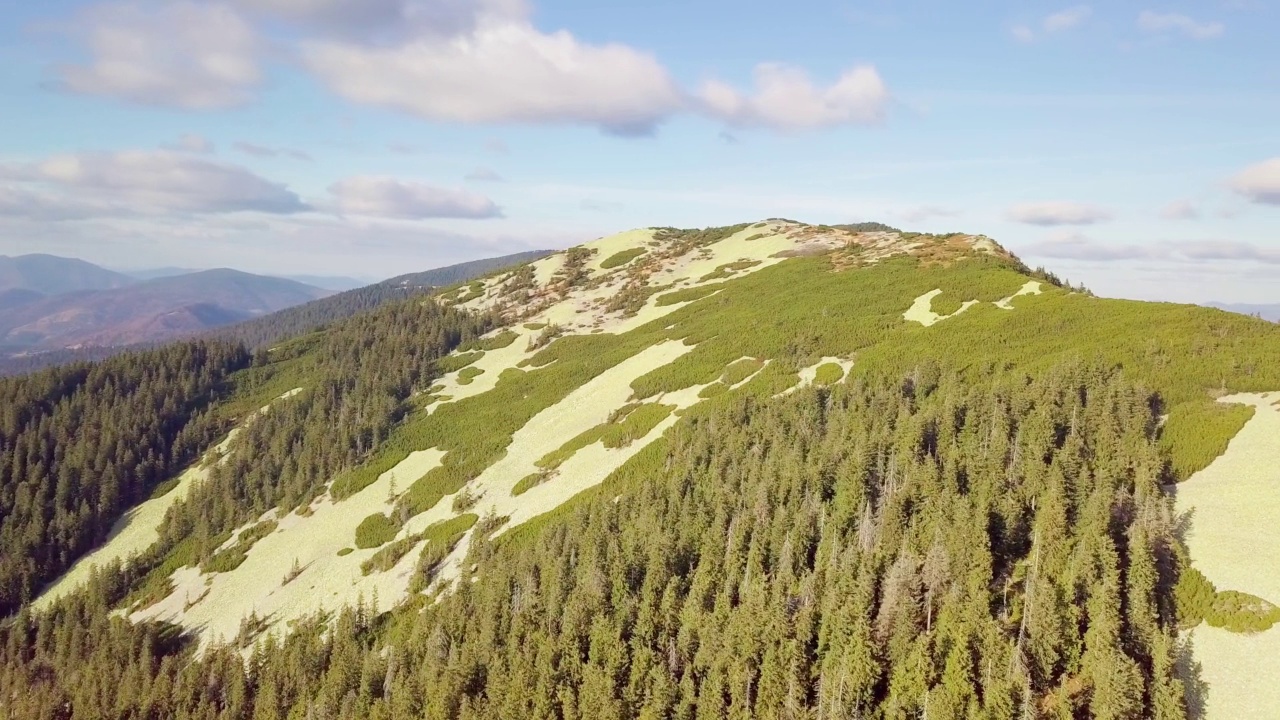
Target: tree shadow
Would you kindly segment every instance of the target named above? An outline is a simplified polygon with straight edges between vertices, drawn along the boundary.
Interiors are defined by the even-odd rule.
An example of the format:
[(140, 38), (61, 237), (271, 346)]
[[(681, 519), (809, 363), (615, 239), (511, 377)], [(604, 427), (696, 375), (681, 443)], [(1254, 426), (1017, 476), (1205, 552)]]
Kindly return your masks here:
[(1183, 686), (1189, 720), (1205, 720), (1206, 703), (1209, 690), (1208, 684), (1203, 678), (1203, 666), (1194, 656), (1194, 631), (1187, 633), (1177, 644), (1175, 655), (1175, 674)]

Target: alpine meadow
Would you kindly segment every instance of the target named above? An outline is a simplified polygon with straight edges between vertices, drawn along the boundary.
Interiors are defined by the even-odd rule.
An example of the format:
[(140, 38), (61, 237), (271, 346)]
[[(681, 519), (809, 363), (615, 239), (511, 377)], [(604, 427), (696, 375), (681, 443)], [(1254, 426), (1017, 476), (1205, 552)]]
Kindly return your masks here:
[[(4, 380), (4, 611), (0, 689), (9, 717), (737, 718), (979, 717), (1183, 718), (1203, 709), (1219, 673), (1258, 668), (1247, 643), (1270, 634), (1280, 609), (1217, 553), (1201, 563), (1188, 533), (1208, 546), (1267, 529), (1278, 509), (1202, 521), (1176, 498), (1226, 461), (1267, 477), (1267, 432), (1246, 440), (1244, 428), (1280, 417), (1280, 326), (1214, 309), (1098, 298), (1020, 261), (985, 236), (920, 234), (770, 221), (707, 230), (645, 229), (612, 236), (444, 290), (393, 302), (266, 348), (199, 340)], [(1199, 660), (1202, 637), (1225, 649)]]
[(587, 0), (49, 0), (0, 8), (0, 720), (1280, 720), (1280, 74), (1280, 3), (1270, 0), (955, 3), (936, 0), (593, 2)]

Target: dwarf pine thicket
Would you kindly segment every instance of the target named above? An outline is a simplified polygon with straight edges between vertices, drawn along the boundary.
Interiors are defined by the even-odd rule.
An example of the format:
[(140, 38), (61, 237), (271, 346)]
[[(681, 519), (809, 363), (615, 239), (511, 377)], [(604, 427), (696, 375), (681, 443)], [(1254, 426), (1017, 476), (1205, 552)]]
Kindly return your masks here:
[[(528, 360), (500, 374), (493, 389), (421, 412), (439, 378), (517, 340), (513, 331), (479, 339), (501, 321), (419, 298), (378, 308), (250, 356), (239, 346), (188, 345), (0, 383), (5, 398), (0, 493), (0, 566), (9, 612), (103, 536), (115, 518), (249, 413), (296, 387), (302, 390), (244, 428), (226, 461), (167, 516), (157, 545), (127, 567), (109, 568), (48, 612), (0, 621), (0, 709), (14, 717), (86, 717), (777, 718), (1078, 716), (1180, 718), (1186, 710), (1173, 670), (1179, 621), (1247, 628), (1276, 620), (1258, 599), (1196, 583), (1158, 484), (1184, 478), (1218, 456), (1249, 414), (1213, 403), (1218, 392), (1280, 389), (1280, 333), (1273, 324), (1206, 308), (1097, 299), (1005, 259), (976, 257), (949, 264), (902, 257), (833, 273), (837, 257), (800, 257), (710, 286), (657, 295), (656, 305), (689, 304), (623, 334), (571, 335), (545, 324)], [(443, 450), (442, 463), (410, 486), (390, 516), (373, 515), (350, 545), (384, 546), (363, 571), (381, 572), (422, 541), (415, 591), (474, 522), (469, 576), (448, 593), (377, 614), (367, 606), (303, 622), (285, 641), (269, 640), (246, 666), (235, 647), (212, 647), (201, 659), (173, 625), (125, 622), (110, 611), (160, 599), (179, 567), (234, 568), (268, 527), (255, 525), (219, 554), (230, 533), (272, 509), (303, 508), (327, 488), (336, 499), (353, 495), (416, 449)], [(669, 416), (657, 394), (708, 384), (705, 400), (604, 482), (555, 510), (486, 540), (506, 519), (467, 514), (396, 541), (401, 522), (460, 489), (501, 456), (528, 420), (628, 357), (673, 339), (695, 346), (678, 359), (636, 379), (629, 405), (543, 459), (550, 469), (587, 444), (625, 445)], [(87, 490), (113, 500), (98, 517), (82, 512), (49, 467), (102, 469), (130, 462), (128, 490)], [(983, 303), (927, 329), (901, 318), (915, 297), (941, 288), (933, 310), (975, 299)], [(693, 251), (748, 227), (659, 233)], [(853, 358), (853, 371), (819, 365), (815, 387), (773, 399), (826, 357)], [(1050, 285), (1004, 310), (990, 304), (1016, 292), (1032, 276)], [(571, 253), (560, 281), (586, 281), (589, 252)], [(127, 396), (143, 368), (167, 379)], [(514, 493), (554, 479), (548, 469), (521, 480)], [(89, 378), (95, 401), (68, 391)], [(467, 284), (450, 293), (455, 301), (484, 291)], [(111, 435), (92, 430), (134, 414)], [(174, 367), (196, 379), (171, 388)], [(124, 477), (121, 467), (77, 482)]]
[(1157, 488), (1163, 463), (1148, 391), (1103, 366), (1067, 364), (1030, 379), (1013, 372), (978, 386), (957, 376), (861, 378), (830, 389), (809, 389), (772, 403), (732, 394), (698, 412), (596, 490), (538, 525), (472, 549), (484, 570), (453, 593), (378, 616), (361, 607), (344, 612), (328, 634), (320, 619), (258, 649), (247, 665), (230, 649), (216, 649), (197, 662), (165, 625), (132, 625), (105, 614), (119, 589), (108, 576), (38, 619), (24, 614), (2, 631), (0, 692), (22, 718), (49, 716), (57, 707), (103, 708), (101, 716), (186, 717), (554, 718), (863, 717), (1023, 717), (1027, 715), (1183, 718), (1182, 685), (1172, 677), (1177, 651), (1172, 588), (1183, 562), (1168, 499)]

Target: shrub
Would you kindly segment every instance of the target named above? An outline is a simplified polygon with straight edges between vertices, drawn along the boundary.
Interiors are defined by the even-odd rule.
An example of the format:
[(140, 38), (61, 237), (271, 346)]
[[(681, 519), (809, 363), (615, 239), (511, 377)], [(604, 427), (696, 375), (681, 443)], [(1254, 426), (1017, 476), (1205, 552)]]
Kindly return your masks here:
[(382, 513), (375, 513), (365, 518), (356, 529), (355, 536), (355, 543), (357, 548), (366, 549), (377, 547), (393, 540), (398, 531), (398, 527), (392, 520)]
[(1210, 626), (1223, 628), (1236, 633), (1254, 633), (1268, 630), (1280, 620), (1280, 608), (1265, 600), (1246, 593), (1227, 590), (1216, 594), (1210, 611), (1204, 619)]
[(844, 377), (845, 373), (844, 369), (839, 364), (833, 363), (825, 363), (816, 368), (815, 375), (814, 384), (821, 386), (831, 385), (840, 381)]
[(257, 541), (267, 536), (279, 526), (276, 520), (265, 520), (254, 525), (241, 532), (233, 546), (216, 554), (201, 564), (201, 570), (207, 573), (229, 572), (239, 567), (247, 558), (247, 553)]
[(483, 369), (472, 367), (466, 367), (461, 370), (456, 378), (459, 385), (469, 385), (475, 378), (484, 373)]
[(1183, 628), (1192, 628), (1199, 624), (1211, 611), (1216, 593), (1216, 588), (1197, 568), (1186, 566), (1182, 570), (1174, 591), (1175, 605), (1178, 622)]
[(743, 358), (728, 366), (721, 378), (721, 382), (729, 386), (733, 386), (743, 381), (761, 369), (764, 365), (764, 361), (754, 358)]
[(605, 259), (601, 264), (601, 268), (606, 270), (611, 269), (625, 265), (634, 259), (648, 252), (643, 248), (630, 248), (616, 253)]
[(355, 549), (351, 547), (346, 547), (337, 551), (337, 556), (342, 557), (351, 554)]
[(551, 472), (536, 472), (526, 476), (519, 481), (512, 489), (512, 496), (519, 496), (530, 489), (551, 479)]
[(438, 371), (443, 374), (461, 370), (471, 365), (483, 357), (484, 351), (473, 351), (458, 354), (450, 355), (440, 359), (436, 363)]
[(701, 286), (683, 289), (658, 296), (655, 302), (656, 307), (663, 307), (675, 304), (695, 301), (704, 298), (717, 292), (720, 288), (716, 285), (710, 285), (708, 286)]
[(1207, 467), (1226, 450), (1230, 441), (1254, 415), (1255, 409), (1247, 405), (1218, 403), (1207, 399), (1182, 403), (1171, 409), (1161, 433), (1160, 444), (1169, 454), (1170, 470), (1175, 480), (1180, 481)]
[(456, 494), (453, 500), (452, 507), (453, 510), (460, 513), (470, 509), (476, 505), (480, 501), (480, 496), (464, 488)]
[(729, 388), (722, 382), (717, 381), (706, 386), (699, 393), (699, 398), (708, 399), (720, 396), (727, 392)]

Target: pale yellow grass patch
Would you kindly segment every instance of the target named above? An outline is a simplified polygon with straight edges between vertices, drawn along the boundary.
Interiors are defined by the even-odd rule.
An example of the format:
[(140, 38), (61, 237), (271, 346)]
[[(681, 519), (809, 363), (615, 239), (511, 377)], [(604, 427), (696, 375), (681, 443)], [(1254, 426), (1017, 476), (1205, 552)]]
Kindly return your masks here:
[[(159, 528), (169, 508), (186, 498), (192, 488), (207, 478), (213, 466), (197, 463), (180, 474), (176, 486), (163, 496), (146, 501), (126, 512), (115, 524), (105, 543), (81, 558), (65, 573), (47, 588), (32, 604), (33, 609), (42, 610), (83, 585), (97, 568), (102, 568), (118, 561), (126, 561), (144, 552), (159, 540)], [(241, 429), (235, 427), (212, 451), (213, 456), (219, 458), (218, 462), (225, 462), (231, 443)], [(252, 413), (245, 419), (246, 423), (269, 410), (270, 404)], [(278, 397), (274, 402), (289, 398), (300, 392), (302, 388), (295, 388)]]
[(1042, 294), (1041, 283), (1037, 281), (1028, 281), (1016, 292), (1012, 295), (997, 301), (993, 304), (1002, 309), (1009, 310), (1013, 310), (1012, 300), (1018, 297), (1026, 295), (1037, 295)]
[[(354, 532), (359, 523), (375, 512), (390, 512), (396, 497), (440, 462), (444, 452), (433, 449), (414, 452), (357, 494), (338, 503), (327, 497), (312, 505), (313, 513), (305, 518), (293, 513), (282, 519), (277, 530), (254, 544), (243, 563), (232, 572), (208, 575), (187, 568), (172, 575), (175, 590), (162, 601), (133, 615), (132, 619), (167, 619), (198, 633), (202, 649), (217, 640), (229, 641), (236, 636), (242, 619), (254, 614), (268, 621), (270, 630), (283, 630), (289, 621), (327, 610), (335, 610), (377, 596), (383, 609), (404, 600), (422, 547), (409, 552), (391, 571), (364, 576), (359, 565), (377, 552), (377, 548), (360, 550), (338, 557), (337, 551), (354, 545)], [(295, 564), (303, 571), (285, 585), (284, 581)]]
[[(1280, 603), (1280, 474), (1280, 409), (1272, 405), (1269, 394), (1238, 394), (1219, 398), (1219, 402), (1248, 404), (1257, 409), (1254, 416), (1231, 441), (1225, 453), (1209, 466), (1176, 487), (1176, 504), (1179, 514), (1190, 513), (1190, 524), (1186, 537), (1192, 563), (1221, 590), (1238, 590)], [(1245, 636), (1203, 626), (1195, 631), (1195, 659), (1202, 665), (1202, 678), (1209, 685), (1205, 715), (1209, 719), (1280, 717), (1280, 630), (1274, 628), (1254, 636)]]
[(916, 298), (912, 305), (903, 315), (905, 320), (916, 322), (927, 327), (945, 319), (956, 316), (977, 305), (979, 301), (973, 300), (964, 302), (958, 310), (948, 315), (940, 315), (931, 310), (932, 300), (943, 292), (941, 289), (936, 289)]

